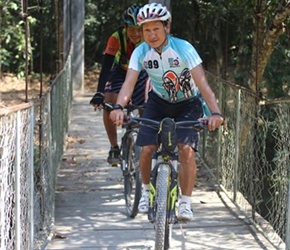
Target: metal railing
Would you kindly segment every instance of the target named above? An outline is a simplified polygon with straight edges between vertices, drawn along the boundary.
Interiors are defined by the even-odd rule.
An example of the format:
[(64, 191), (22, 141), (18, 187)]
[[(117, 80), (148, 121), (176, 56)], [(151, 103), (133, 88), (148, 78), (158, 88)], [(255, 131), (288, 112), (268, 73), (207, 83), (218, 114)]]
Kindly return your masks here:
[(58, 75), (48, 90), (37, 103), (29, 103), (8, 108), (0, 109), (0, 249), (11, 250), (36, 249), (43, 249), (52, 233), (54, 218), (54, 202), (55, 184), (57, 175), (57, 171), (65, 146), (65, 139), (68, 128), (72, 97), (71, 70), (71, 56), (70, 54), (63, 69)]
[(290, 183), (289, 179), (290, 157), (290, 99), (270, 102), (261, 102), (258, 97), (247, 90), (224, 81), (208, 73), (209, 81), (217, 96), (224, 115), (227, 121), (227, 126), (215, 132), (204, 135), (204, 140), (200, 150), (200, 155), (220, 188), (220, 196), (226, 195), (236, 206), (264, 235), (277, 249), (290, 249), (289, 210), (289, 191)]

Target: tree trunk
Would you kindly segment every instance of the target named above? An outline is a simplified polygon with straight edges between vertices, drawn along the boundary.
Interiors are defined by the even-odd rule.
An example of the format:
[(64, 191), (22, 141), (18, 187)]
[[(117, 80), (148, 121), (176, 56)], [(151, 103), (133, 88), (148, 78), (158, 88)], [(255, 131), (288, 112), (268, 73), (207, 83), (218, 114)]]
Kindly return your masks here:
[(221, 22), (222, 22), (218, 14), (217, 14), (214, 20), (213, 26), (214, 24), (213, 38), (215, 42), (215, 46), (216, 62), (216, 72), (217, 76), (223, 78), (223, 68), (224, 64), (223, 51), (222, 41), (221, 32)]
[(251, 67), (251, 76), (248, 84), (251, 89), (256, 92), (258, 91), (257, 86), (262, 82), (264, 70), (277, 42), (279, 38), (285, 31), (285, 26), (283, 22), (290, 14), (290, 4), (289, 2), (282, 8), (277, 10), (274, 16), (271, 24), (267, 30), (266, 30), (265, 26), (265, 22), (263, 20), (263, 14), (258, 12), (258, 19), (256, 19), (261, 21), (256, 23), (257, 26), (256, 31), (254, 34), (254, 42)]

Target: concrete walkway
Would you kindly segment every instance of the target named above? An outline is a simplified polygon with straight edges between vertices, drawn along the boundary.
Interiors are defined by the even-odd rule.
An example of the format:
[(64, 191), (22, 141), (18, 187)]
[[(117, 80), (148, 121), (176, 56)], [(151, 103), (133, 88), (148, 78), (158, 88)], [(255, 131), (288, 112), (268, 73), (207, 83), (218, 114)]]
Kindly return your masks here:
[[(122, 174), (120, 169), (110, 167), (106, 161), (109, 146), (102, 122), (102, 116), (100, 112), (94, 112), (88, 103), (92, 94), (82, 95), (74, 98), (69, 134), (69, 143), (64, 155), (57, 179), (55, 223), (55, 233), (54, 237), (46, 248), (48, 250), (64, 249), (69, 250), (77, 249), (94, 250), (154, 250), (154, 232), (152, 224), (147, 221), (147, 216), (139, 213), (135, 219), (127, 218), (125, 210), (125, 203), (123, 197), (123, 189)], [(183, 225), (183, 233), (178, 225), (174, 226), (172, 248), (185, 250), (202, 249), (229, 249), (242, 250), (249, 249), (253, 250), (260, 249), (276, 249), (257, 232), (239, 215), (225, 207), (208, 181), (204, 167), (200, 166), (198, 173), (198, 181), (192, 197), (192, 206), (195, 211), (195, 218), (190, 223)]]

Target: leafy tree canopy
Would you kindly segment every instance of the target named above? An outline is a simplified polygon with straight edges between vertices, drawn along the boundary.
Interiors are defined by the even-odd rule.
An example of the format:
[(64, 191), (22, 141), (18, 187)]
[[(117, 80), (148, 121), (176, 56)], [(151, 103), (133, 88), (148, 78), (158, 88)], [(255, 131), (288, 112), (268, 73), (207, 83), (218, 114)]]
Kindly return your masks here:
[[(256, 92), (260, 89), (267, 89), (268, 97), (289, 96), (290, 74), (290, 51), (289, 31), (290, 23), (290, 0), (275, 0), (271, 1), (263, 0), (223, 0), (219, 1), (203, 0), (171, 0), (171, 7), (173, 20), (171, 32), (172, 34), (189, 41), (197, 48), (203, 59), (205, 67), (217, 75), (249, 88)], [(28, 34), (28, 53), (31, 72), (40, 70), (40, 61), (43, 57), (43, 71), (50, 73), (54, 71), (61, 55), (62, 33), (62, 14), (63, 8), (61, 0), (45, 1), (30, 0), (27, 19), (29, 25)], [(86, 0), (85, 5), (85, 63), (87, 67), (93, 66), (96, 62), (101, 63), (103, 53), (108, 38), (122, 23), (122, 13), (129, 6), (134, 4), (141, 5), (148, 3), (148, 1), (143, 1), (124, 0), (120, 1), (110, 0)], [(19, 1), (8, 0), (0, 2), (1, 23), (0, 27), (1, 33), (0, 44), (1, 72), (13, 72), (21, 76), (25, 67), (25, 21)], [(42, 6), (38, 6), (41, 1)]]

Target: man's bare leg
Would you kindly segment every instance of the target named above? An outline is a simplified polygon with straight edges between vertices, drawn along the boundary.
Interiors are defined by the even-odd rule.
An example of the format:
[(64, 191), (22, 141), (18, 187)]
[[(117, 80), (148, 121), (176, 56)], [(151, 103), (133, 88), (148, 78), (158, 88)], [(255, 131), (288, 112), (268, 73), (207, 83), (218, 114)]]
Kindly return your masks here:
[(195, 153), (191, 146), (180, 144), (179, 147), (179, 157), (181, 165), (179, 172), (179, 176), (180, 186), (182, 193), (182, 195), (191, 196), (195, 184), (196, 176), (196, 168)]
[[(115, 165), (119, 163), (119, 152), (117, 146), (118, 148), (117, 128), (111, 120), (109, 116), (110, 114), (108, 111), (104, 110), (103, 113), (103, 121), (105, 128), (111, 147), (109, 154), (108, 159), (107, 159), (110, 164)], [(110, 103), (115, 104), (117, 99), (118, 94), (114, 93), (111, 93), (107, 92), (104, 97), (104, 101)]]
[(139, 212), (145, 213), (148, 211), (148, 207), (149, 187), (150, 180), (151, 164), (151, 158), (153, 153), (156, 149), (156, 145), (150, 145), (148, 146), (144, 146), (142, 149), (139, 162), (140, 164), (140, 169), (142, 180), (142, 196), (140, 200), (138, 208)]
[(179, 171), (179, 180), (181, 191), (181, 198), (179, 202), (178, 217), (178, 219), (187, 221), (192, 219), (193, 218), (193, 214), (191, 208), (191, 195), (195, 184), (196, 178), (196, 169), (195, 152), (190, 146), (182, 144), (179, 144), (179, 157), (181, 165)]

